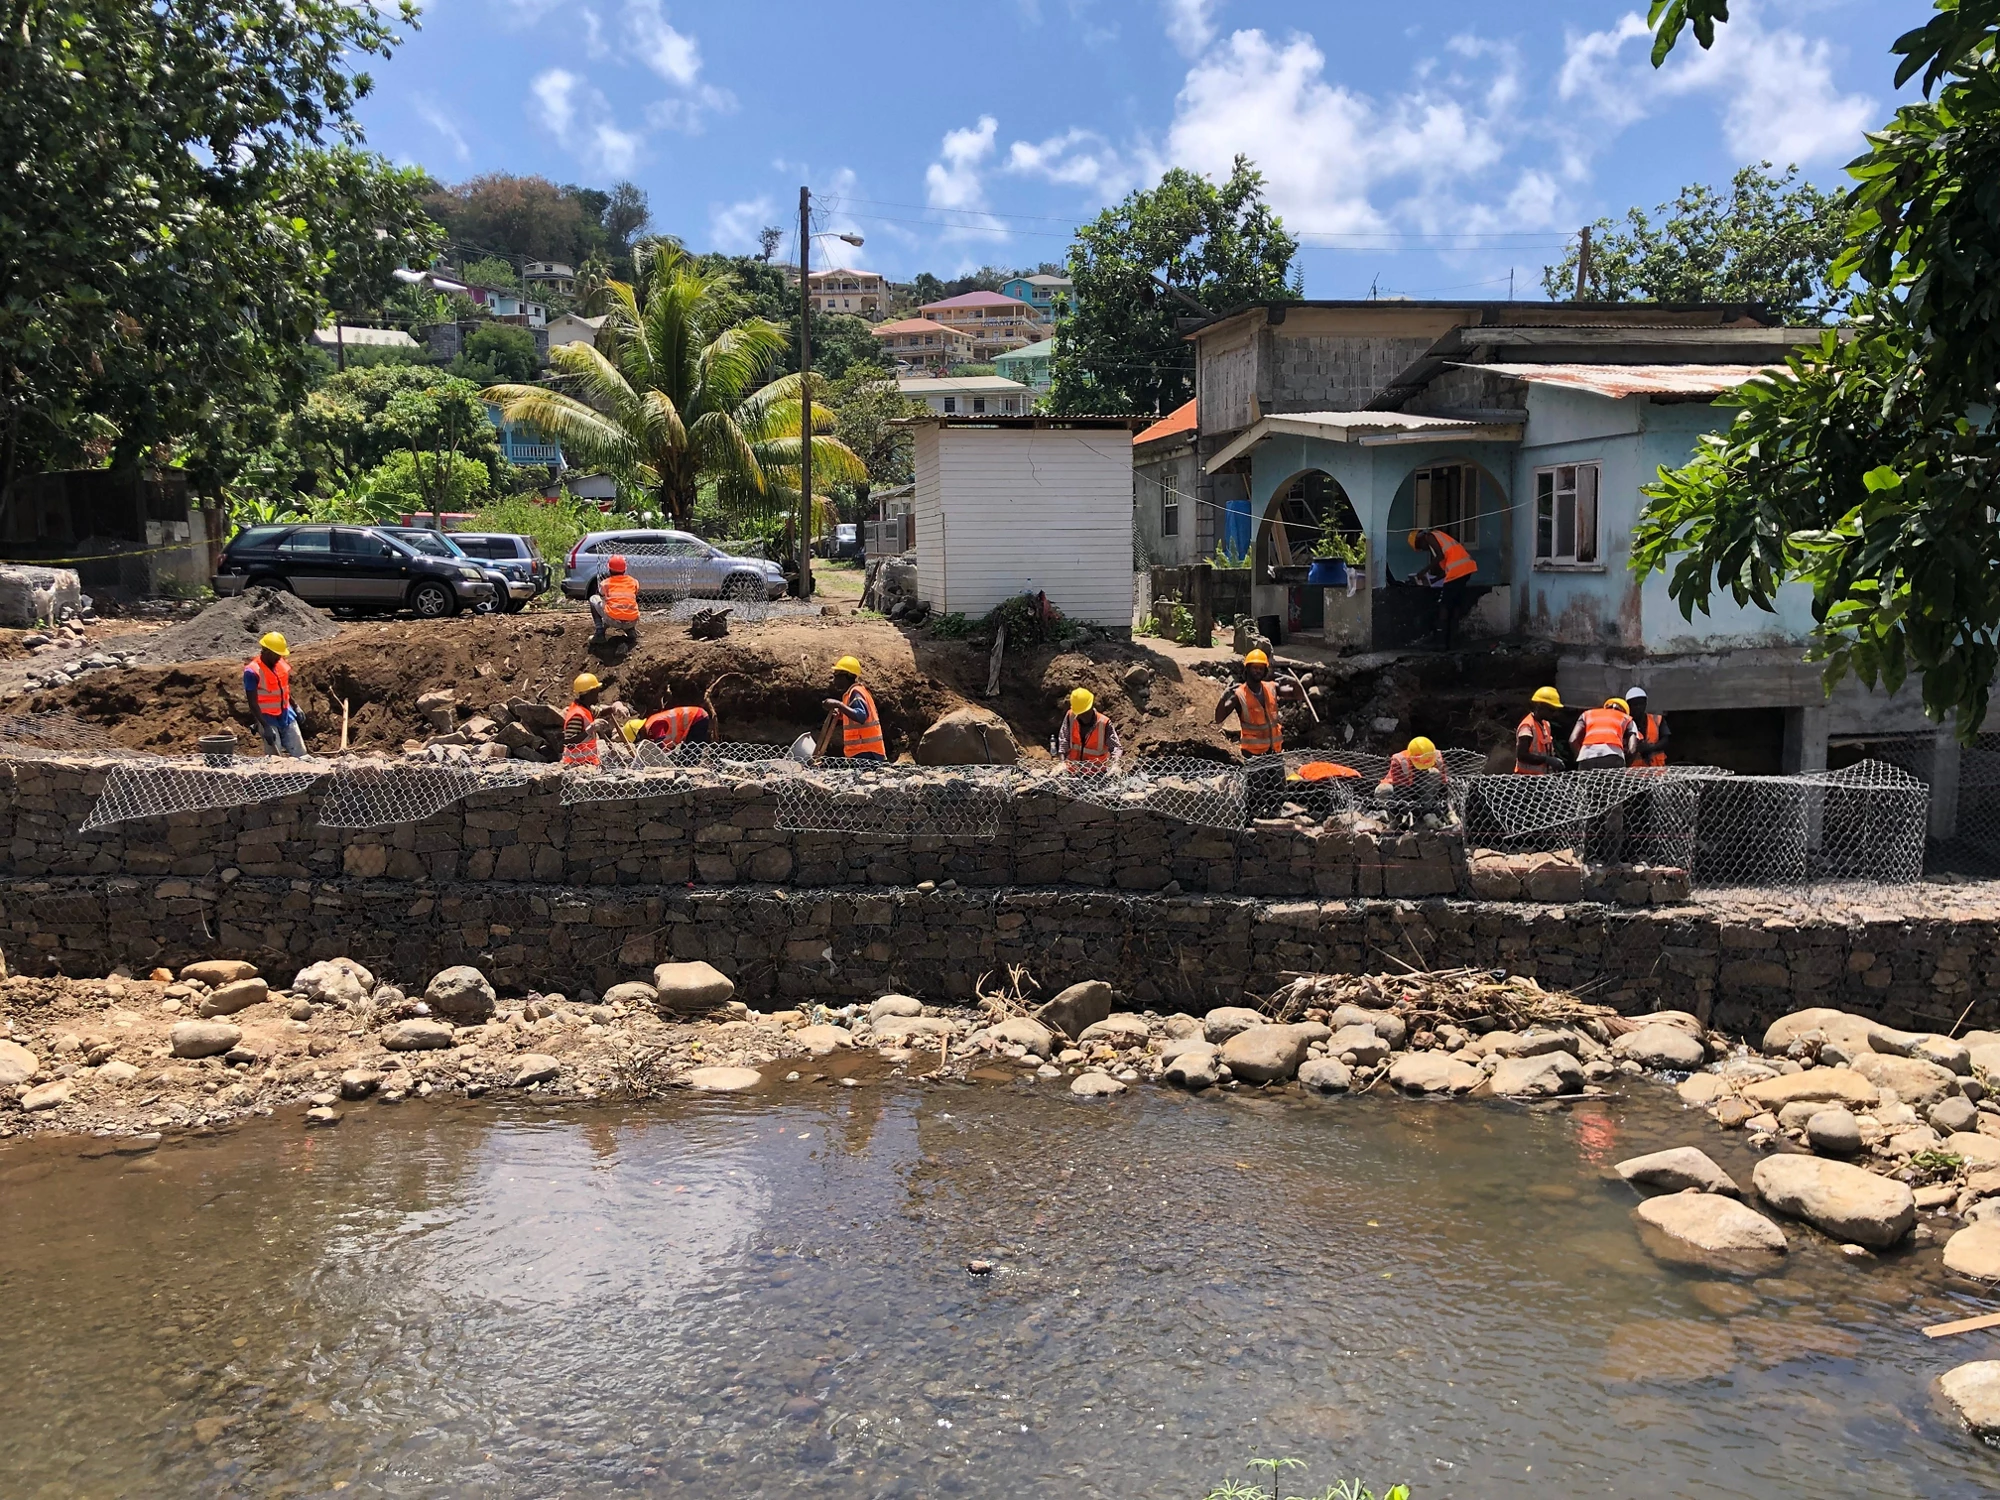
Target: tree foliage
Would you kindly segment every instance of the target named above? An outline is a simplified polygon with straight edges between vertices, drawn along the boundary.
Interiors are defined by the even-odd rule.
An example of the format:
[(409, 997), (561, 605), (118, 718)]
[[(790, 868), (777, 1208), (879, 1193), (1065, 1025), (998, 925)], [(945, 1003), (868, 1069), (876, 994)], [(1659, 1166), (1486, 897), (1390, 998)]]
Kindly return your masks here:
[(535, 338), (531, 330), (511, 324), (485, 323), (474, 329), (466, 338), (461, 352), (447, 367), (449, 374), (483, 386), (506, 382), (525, 382), (533, 379), (540, 367)]
[(488, 173), (451, 187), (432, 184), (424, 205), (445, 228), (463, 256), (562, 262), (574, 267), (594, 255), (614, 259), (626, 257), (651, 218), (645, 192), (632, 182), (619, 182), (609, 193), (572, 184), (556, 184), (541, 176)]
[(101, 460), (116, 464), (179, 462), (203, 492), (225, 483), (297, 400), (315, 366), (307, 341), (328, 310), (378, 303), (398, 263), (427, 261), (437, 239), (419, 204), (423, 178), (361, 151), (353, 106), (371, 87), (353, 61), (391, 54), (394, 18), (341, 0), (161, 0), (157, 5), (91, 0), (58, 6), (22, 0), (10, 8), (0, 60), (0, 485), (19, 472)]
[(1870, 150), (1850, 166), (1848, 245), (1831, 275), (1858, 281), (1851, 338), (1833, 334), (1792, 358), (1782, 374), (1754, 381), (1737, 396), (1743, 408), (1728, 431), (1705, 440), (1691, 464), (1660, 477), (1635, 540), (1634, 567), (1670, 569), (1670, 590), (1689, 616), (1722, 590), (1741, 603), (1771, 608), (1780, 585), (1795, 579), (1809, 585), (1829, 684), (1845, 671), (1894, 690), (1914, 670), (1928, 711), (1940, 720), (1955, 714), (1961, 736), (1978, 731), (2000, 659), (2000, 535), (2000, 436), (1993, 417), (2000, 347), (2000, 80), (1994, 69), (2000, 0), (1935, 0), (1937, 15), (1895, 42), (1898, 86), (1921, 73), (1924, 96), (1869, 136)]
[(898, 420), (924, 414), (930, 409), (922, 401), (903, 395), (894, 377), (875, 367), (856, 365), (828, 386), (824, 398), (835, 413), (835, 433), (860, 460), (872, 486), (893, 487), (911, 483), (913, 476), (913, 440), (908, 429), (894, 425)]
[[(1829, 282), (1830, 269), (1843, 248), (1848, 214), (1843, 197), (1799, 180), (1796, 166), (1777, 174), (1768, 161), (1738, 170), (1726, 193), (1694, 183), (1657, 209), (1658, 222), (1636, 206), (1628, 211), (1622, 230), (1607, 218), (1593, 225), (1589, 279), (1583, 294), (1587, 301), (1752, 302), (1787, 320), (1822, 317), (1841, 300)], [(1575, 296), (1579, 250), (1573, 246), (1561, 263), (1544, 268), (1543, 286), (1551, 300), (1565, 300)]]
[(1171, 168), (1152, 189), (1138, 190), (1078, 231), (1067, 270), (1075, 286), (1077, 308), (1057, 326), (1050, 406), (1056, 412), (1160, 413), (1176, 408), (1193, 394), (1193, 354), (1178, 325), (1192, 310), (1160, 289), (1155, 273), (1194, 302), (1217, 314), (1247, 301), (1296, 297), (1289, 278), (1297, 244), (1264, 201), (1262, 176), (1240, 155), (1228, 179), (1220, 185), (1185, 169)]
[(496, 480), (505, 466), (495, 431), (472, 383), (427, 366), (382, 366), (343, 372), (326, 378), (287, 422), (284, 445), (300, 464), (298, 486), (307, 492), (344, 490), (398, 452), (415, 447), (422, 452), (444, 447), (483, 465)]

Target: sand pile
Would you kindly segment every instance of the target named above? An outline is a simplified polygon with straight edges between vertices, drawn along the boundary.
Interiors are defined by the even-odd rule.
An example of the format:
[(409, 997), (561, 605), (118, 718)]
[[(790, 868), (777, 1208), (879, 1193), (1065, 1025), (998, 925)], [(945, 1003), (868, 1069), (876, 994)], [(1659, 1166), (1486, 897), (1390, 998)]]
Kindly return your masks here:
[(339, 628), (324, 614), (286, 591), (259, 588), (215, 603), (191, 619), (148, 636), (136, 659), (147, 664), (206, 661), (227, 658), (247, 658), (265, 633), (275, 630), (284, 634), (292, 646), (325, 642), (339, 634)]

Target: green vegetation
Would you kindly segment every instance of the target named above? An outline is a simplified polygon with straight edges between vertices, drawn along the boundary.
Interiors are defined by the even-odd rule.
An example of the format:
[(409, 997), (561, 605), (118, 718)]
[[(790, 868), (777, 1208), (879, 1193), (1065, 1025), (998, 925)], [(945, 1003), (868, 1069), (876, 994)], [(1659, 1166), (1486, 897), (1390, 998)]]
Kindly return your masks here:
[(506, 466), (494, 431), (473, 383), (428, 366), (388, 366), (352, 370), (328, 377), (284, 425), (280, 452), (294, 464), (290, 483), (307, 496), (344, 491), (399, 451), (430, 453), (443, 449), (484, 465), (493, 484), (501, 480)]
[(504, 382), (523, 382), (532, 380), (539, 371), (535, 337), (528, 329), (510, 324), (489, 323), (477, 328), (466, 337), (461, 353), (447, 366), (448, 373), (483, 387)]
[(1156, 603), (1155, 612), (1142, 618), (1135, 627), (1135, 634), (1170, 640), (1185, 645), (1197, 644), (1194, 614), (1183, 601), (1168, 600)]
[(1967, 1161), (1962, 1155), (1943, 1149), (1933, 1148), (1913, 1153), (1907, 1164), (1921, 1182), (1930, 1182), (1955, 1178)]
[(463, 512), (482, 504), (491, 487), (491, 477), (485, 465), (450, 450), (419, 451), (407, 449), (393, 453), (365, 477), (370, 493), (389, 503), (385, 514)]
[(465, 281), (477, 285), (519, 292), (521, 284), (512, 263), (499, 257), (487, 256), (468, 260), (461, 266), (461, 275)]
[(471, 529), (518, 534), (534, 539), (543, 558), (559, 571), (570, 548), (587, 532), (603, 524), (603, 515), (593, 506), (568, 498), (551, 502), (534, 493), (522, 493), (483, 506), (477, 511)]
[[(469, 256), (498, 259), (508, 267), (509, 280), (493, 284), (513, 286), (511, 259), (561, 262), (582, 271), (587, 260), (628, 262), (634, 245), (651, 219), (645, 192), (629, 181), (616, 184), (608, 193), (571, 184), (558, 185), (542, 177), (492, 173), (449, 187), (431, 184), (423, 202), (432, 217), (448, 231), (451, 241)], [(482, 259), (464, 267), (469, 278), (480, 279), (472, 267), (486, 262)]]
[(962, 613), (952, 612), (932, 616), (928, 623), (931, 634), (942, 639), (962, 639), (971, 636), (978, 627), (978, 623)]

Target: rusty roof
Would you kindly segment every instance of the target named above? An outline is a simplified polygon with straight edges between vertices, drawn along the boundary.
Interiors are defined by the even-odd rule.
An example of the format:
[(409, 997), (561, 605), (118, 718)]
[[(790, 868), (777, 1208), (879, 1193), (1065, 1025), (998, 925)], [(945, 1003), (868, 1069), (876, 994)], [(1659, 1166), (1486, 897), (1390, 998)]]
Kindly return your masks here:
[(1191, 399), (1134, 436), (1134, 447), (1155, 441), (1178, 436), (1191, 438), (1197, 425), (1197, 400)]
[(1555, 385), (1612, 398), (1640, 395), (1674, 398), (1712, 397), (1730, 392), (1756, 376), (1785, 368), (1781, 365), (1715, 364), (1591, 364), (1559, 363), (1541, 364), (1465, 363), (1462, 367), (1537, 384)]

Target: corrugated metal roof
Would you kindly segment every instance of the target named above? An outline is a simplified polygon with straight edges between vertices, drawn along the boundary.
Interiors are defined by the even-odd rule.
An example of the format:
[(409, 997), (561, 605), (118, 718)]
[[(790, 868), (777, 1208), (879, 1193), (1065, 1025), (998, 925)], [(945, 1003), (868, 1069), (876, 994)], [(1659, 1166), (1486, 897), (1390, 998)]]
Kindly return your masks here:
[(1212, 473), (1271, 436), (1288, 435), (1364, 445), (1450, 440), (1463, 441), (1509, 441), (1519, 439), (1522, 424), (1486, 422), (1397, 411), (1360, 410), (1273, 414), (1259, 419), (1209, 458), (1205, 466)]
[(1753, 377), (1784, 366), (1691, 364), (1673, 365), (1541, 364), (1463, 364), (1464, 368), (1488, 372), (1523, 381), (1582, 390), (1614, 399), (1635, 395), (1692, 397), (1713, 396), (1732, 391)]

